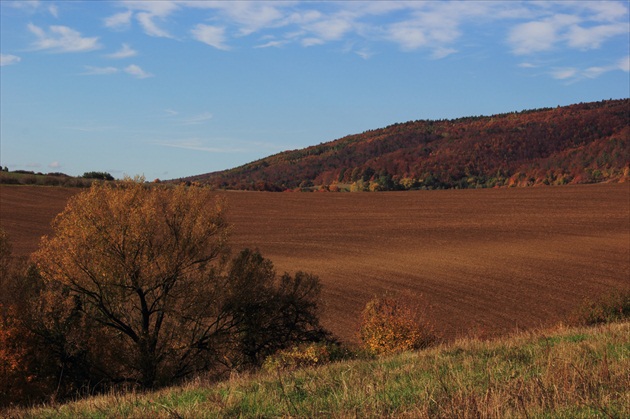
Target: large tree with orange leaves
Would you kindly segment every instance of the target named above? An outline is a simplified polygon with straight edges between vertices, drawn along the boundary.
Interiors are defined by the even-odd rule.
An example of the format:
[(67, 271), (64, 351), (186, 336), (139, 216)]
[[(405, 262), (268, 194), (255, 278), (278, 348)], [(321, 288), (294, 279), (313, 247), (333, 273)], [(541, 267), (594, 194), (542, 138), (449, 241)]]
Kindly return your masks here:
[(227, 249), (228, 224), (225, 218), (224, 202), (212, 195), (210, 191), (197, 188), (147, 186), (140, 181), (128, 180), (114, 185), (95, 185), (89, 191), (75, 196), (54, 222), (54, 236), (44, 238), (35, 259), (45, 281), (62, 284), (74, 298), (74, 304), (91, 322), (91, 327), (103, 330), (109, 339), (104, 344), (109, 346), (119, 368), (110, 370), (112, 380), (134, 380), (147, 388), (164, 383), (206, 366), (208, 358), (200, 355), (208, 353), (212, 337), (224, 326), (214, 303), (222, 288), (218, 265)]

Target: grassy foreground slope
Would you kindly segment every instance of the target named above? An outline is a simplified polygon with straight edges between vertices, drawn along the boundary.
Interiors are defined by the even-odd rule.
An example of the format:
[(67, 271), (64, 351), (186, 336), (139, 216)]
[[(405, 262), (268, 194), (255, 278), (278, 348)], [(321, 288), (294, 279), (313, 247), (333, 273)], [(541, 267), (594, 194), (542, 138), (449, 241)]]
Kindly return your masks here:
[(630, 416), (630, 323), (626, 322), (590, 328), (557, 328), (552, 330), (523, 333), (491, 341), (464, 340), (416, 353), (407, 353), (385, 358), (340, 362), (317, 368), (276, 372), (237, 377), (216, 385), (206, 384), (202, 380), (183, 386), (146, 394), (116, 394), (91, 398), (61, 406), (9, 412), (9, 417), (24, 418), (37, 417), (60, 418), (89, 417), (161, 417), (165, 418), (280, 417), (548, 417), (584, 418), (601, 417), (621, 418)]

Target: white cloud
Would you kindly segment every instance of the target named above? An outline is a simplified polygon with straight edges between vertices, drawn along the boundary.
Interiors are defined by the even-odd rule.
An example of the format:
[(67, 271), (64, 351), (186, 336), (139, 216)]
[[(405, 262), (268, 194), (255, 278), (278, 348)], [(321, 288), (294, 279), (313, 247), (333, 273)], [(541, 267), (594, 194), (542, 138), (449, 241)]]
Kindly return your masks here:
[(511, 47), (514, 54), (523, 55), (547, 51), (556, 50), (562, 47), (582, 50), (597, 49), (602, 47), (603, 43), (614, 37), (627, 35), (630, 30), (630, 25), (628, 21), (628, 9), (622, 2), (562, 1), (545, 3), (532, 2), (529, 6), (530, 14), (538, 16), (530, 16), (531, 21), (518, 24), (511, 29), (507, 40)]
[(9, 54), (0, 54), (0, 66), (5, 66), (19, 63), (21, 61), (21, 57)]
[(143, 28), (146, 34), (154, 37), (158, 37), (173, 38), (173, 36), (168, 32), (158, 27), (153, 20), (156, 16), (150, 13), (143, 12), (136, 14), (136, 18), (140, 24)]
[(154, 75), (145, 71), (140, 67), (137, 65), (133, 64), (124, 68), (124, 72), (133, 76), (140, 79), (148, 78), (153, 76)]
[(573, 82), (580, 80), (597, 78), (608, 72), (619, 71), (630, 72), (630, 56), (627, 56), (609, 65), (592, 66), (585, 69), (573, 68), (563, 68), (555, 69), (550, 73), (553, 78), (564, 80), (569, 80)]
[(523, 55), (552, 50), (560, 38), (559, 32), (569, 25), (577, 22), (578, 18), (565, 15), (558, 15), (553, 18), (540, 21), (529, 22), (517, 25), (511, 31), (508, 37), (508, 42), (512, 47), (513, 53), (517, 55)]
[(33, 43), (34, 48), (40, 50), (49, 50), (53, 52), (83, 52), (95, 50), (102, 47), (98, 42), (99, 37), (82, 37), (80, 33), (66, 26), (60, 26), (54, 25), (49, 27), (48, 33), (43, 29), (31, 23), (27, 25), (30, 32), (37, 36), (37, 41)]
[(203, 9), (210, 9), (214, 11), (213, 15), (219, 19), (236, 27), (236, 32), (241, 36), (246, 36), (261, 30), (285, 26), (288, 13), (284, 9), (290, 9), (297, 3), (293, 2), (263, 1), (240, 1), (236, 2), (220, 1), (196, 1), (185, 1), (179, 4), (189, 7)]
[(583, 49), (583, 50), (600, 48), (601, 44), (610, 38), (620, 35), (628, 34), (630, 28), (628, 23), (616, 23), (614, 24), (600, 25), (586, 28), (576, 25), (570, 27), (566, 35), (568, 45), (574, 48)]
[(590, 67), (583, 71), (583, 75), (588, 78), (596, 78), (608, 71), (605, 67), (601, 67), (595, 66), (594, 67)]
[(574, 68), (558, 68), (560, 69), (555, 69), (551, 72), (551, 76), (556, 79), (563, 80), (573, 78), (578, 74), (578, 69)]
[(58, 8), (56, 5), (49, 5), (48, 8), (49, 13), (54, 17), (57, 18), (59, 17), (59, 13)]
[(440, 59), (457, 52), (459, 50), (453, 46), (463, 36), (462, 26), (467, 23), (483, 24), (489, 20), (497, 19), (496, 15), (502, 12), (503, 4), (496, 2), (421, 2), (405, 4), (409, 11), (403, 20), (394, 21), (383, 28), (381, 37), (400, 46), (404, 51), (411, 51), (419, 49), (427, 49), (432, 51), (432, 59)]
[(164, 18), (170, 15), (174, 11), (178, 10), (180, 4), (184, 4), (187, 2), (171, 0), (125, 0), (120, 2), (129, 9), (132, 10), (137, 10), (146, 12), (152, 15)]
[(38, 0), (22, 0), (20, 1), (9, 1), (3, 2), (3, 4), (16, 9), (21, 9), (30, 12), (36, 11), (41, 5), (41, 2)]
[(121, 49), (114, 53), (110, 54), (107, 55), (108, 58), (116, 59), (120, 59), (132, 57), (137, 55), (137, 52), (128, 45), (129, 44), (123, 43)]
[(338, 40), (351, 31), (353, 27), (352, 19), (348, 16), (336, 16), (327, 19), (323, 19), (311, 24), (307, 25), (306, 29), (310, 32), (315, 35), (316, 38), (329, 41), (332, 40)]
[(325, 43), (325, 41), (321, 39), (317, 38), (309, 37), (310, 38), (306, 38), (302, 39), (301, 44), (306, 47), (321, 45)]
[(375, 54), (367, 49), (362, 49), (354, 52), (354, 53), (365, 60), (367, 60), (370, 58)]
[(389, 39), (397, 43), (405, 50), (413, 50), (423, 46), (427, 45), (428, 41), (423, 29), (407, 22), (393, 24), (389, 30)]
[(619, 71), (630, 72), (630, 56), (627, 56), (610, 65), (606, 66), (596, 66), (590, 67), (583, 71), (583, 76), (590, 78), (595, 78), (600, 76), (605, 73), (613, 71)]
[(458, 50), (451, 48), (442, 47), (438, 47), (433, 49), (433, 51), (431, 55), (431, 58), (436, 59), (436, 60), (441, 59), (458, 52)]
[(622, 20), (624, 20), (628, 13), (628, 9), (622, 2), (612, 1), (574, 1), (569, 4), (576, 10), (588, 16), (594, 21), (600, 22), (604, 21), (611, 22)]
[(127, 11), (111, 17), (111, 27), (115, 28), (120, 26), (125, 27), (129, 25), (134, 11), (136, 19), (147, 35), (157, 37), (174, 38), (170, 33), (157, 25), (155, 21), (157, 19), (164, 21), (170, 14), (179, 9), (179, 2), (166, 0), (156, 1), (143, 0), (139, 1), (124, 1), (120, 3), (127, 7)]
[(617, 64), (617, 68), (622, 71), (629, 72), (630, 72), (630, 55), (627, 56), (619, 60), (619, 62)]
[(227, 50), (229, 49), (227, 45), (225, 45), (225, 28), (221, 27), (213, 26), (202, 24), (197, 24), (191, 31), (192, 36), (197, 40), (206, 44), (214, 47), (221, 50)]
[(133, 12), (130, 10), (124, 12), (118, 13), (104, 19), (104, 26), (113, 29), (122, 29), (130, 27)]
[(273, 40), (263, 44), (255, 46), (254, 48), (264, 48), (277, 47), (281, 47), (287, 44), (288, 44), (289, 41), (285, 40), (280, 41), (276, 40)]
[(62, 166), (59, 161), (54, 161), (50, 163), (49, 163), (48, 167), (52, 169), (58, 169), (62, 167)]
[(101, 67), (85, 66), (86, 71), (81, 75), (110, 75), (118, 73), (120, 71), (118, 68), (112, 67)]

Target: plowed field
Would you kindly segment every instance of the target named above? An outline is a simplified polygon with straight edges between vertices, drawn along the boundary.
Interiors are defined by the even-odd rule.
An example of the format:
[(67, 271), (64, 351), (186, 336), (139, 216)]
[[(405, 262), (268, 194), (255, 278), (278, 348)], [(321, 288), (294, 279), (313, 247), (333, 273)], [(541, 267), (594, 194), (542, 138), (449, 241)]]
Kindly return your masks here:
[[(229, 219), (234, 225), (232, 244), (235, 250), (245, 247), (257, 248), (274, 263), (278, 271), (306, 270), (319, 275), (324, 285), (324, 324), (345, 340), (354, 341), (361, 307), (371, 297), (385, 293), (420, 302), (428, 307), (428, 315), (447, 339), (470, 333), (492, 336), (514, 329), (549, 325), (561, 319), (586, 297), (630, 287), (630, 184), (511, 189), (344, 194), (229, 192)], [(80, 191), (74, 189), (0, 186), (0, 221), (13, 239), (15, 253), (25, 255), (36, 249), (40, 235), (50, 233), (50, 220), (63, 208), (68, 197)]]

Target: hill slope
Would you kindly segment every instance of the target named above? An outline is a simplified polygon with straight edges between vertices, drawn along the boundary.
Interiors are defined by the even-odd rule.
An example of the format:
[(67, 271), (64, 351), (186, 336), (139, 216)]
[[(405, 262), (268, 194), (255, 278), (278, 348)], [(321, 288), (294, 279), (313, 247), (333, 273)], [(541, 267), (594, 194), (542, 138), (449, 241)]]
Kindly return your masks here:
[(400, 123), (299, 150), (283, 152), (233, 169), (190, 177), (182, 180), (199, 182), (223, 189), (265, 190), (278, 191), (297, 188), (322, 189), (383, 190), (521, 186), (544, 184), (587, 183), (626, 180), (630, 172), (628, 152), (630, 141), (630, 99), (621, 99), (497, 115), (434, 121), (423, 120)]
[(620, 418), (629, 415), (630, 384), (627, 373), (630, 364), (627, 336), (630, 331), (629, 322), (590, 328), (562, 329), (529, 333), (487, 342), (467, 340), (417, 353), (406, 353), (382, 359), (346, 361), (315, 368), (231, 378), (225, 382), (213, 385), (199, 382), (145, 394), (132, 393), (93, 397), (60, 406), (8, 411), (6, 416), (18, 418), (44, 417), (50, 418), (99, 417), (135, 418), (187, 418), (334, 417), (338, 418), (427, 417), (560, 417), (582, 418), (603, 417)]

